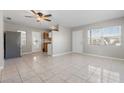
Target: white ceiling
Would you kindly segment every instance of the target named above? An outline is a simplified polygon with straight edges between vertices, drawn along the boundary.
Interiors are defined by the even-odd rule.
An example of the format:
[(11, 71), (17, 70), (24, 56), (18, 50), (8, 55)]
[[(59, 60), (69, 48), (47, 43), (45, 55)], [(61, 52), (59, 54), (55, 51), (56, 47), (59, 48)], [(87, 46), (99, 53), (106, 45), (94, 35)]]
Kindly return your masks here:
[(4, 20), (7, 21), (6, 18), (7, 17), (11, 17), (12, 19), (12, 20), (8, 22), (12, 22), (18, 24), (22, 24), (27, 26), (31, 26), (33, 27), (45, 29), (52, 25), (57, 24), (67, 27), (69, 27), (69, 28), (78, 26), (83, 25), (90, 24), (96, 22), (112, 19), (122, 17), (124, 16), (124, 11), (122, 10), (53, 10), (41, 11), (47, 14), (50, 13), (52, 14), (52, 17), (49, 19), (52, 19), (52, 22), (50, 22), (44, 21), (40, 23), (36, 22), (36, 20), (32, 18), (25, 18), (24, 16), (28, 15), (32, 15), (32, 13), (28, 10), (8, 10), (4, 11)]

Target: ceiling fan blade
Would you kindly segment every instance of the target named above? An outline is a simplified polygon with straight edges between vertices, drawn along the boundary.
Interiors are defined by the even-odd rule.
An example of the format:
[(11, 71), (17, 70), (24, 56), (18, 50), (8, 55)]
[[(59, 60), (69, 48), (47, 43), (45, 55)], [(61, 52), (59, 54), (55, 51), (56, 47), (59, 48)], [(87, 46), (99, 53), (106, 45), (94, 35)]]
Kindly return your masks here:
[(33, 10), (30, 11), (36, 15), (38, 14)]
[(51, 17), (53, 15), (49, 14), (48, 15), (44, 15), (44, 17)]
[(44, 19), (44, 20), (48, 21), (52, 21), (49, 19)]
[(35, 18), (32, 16), (26, 16), (24, 17), (31, 18)]

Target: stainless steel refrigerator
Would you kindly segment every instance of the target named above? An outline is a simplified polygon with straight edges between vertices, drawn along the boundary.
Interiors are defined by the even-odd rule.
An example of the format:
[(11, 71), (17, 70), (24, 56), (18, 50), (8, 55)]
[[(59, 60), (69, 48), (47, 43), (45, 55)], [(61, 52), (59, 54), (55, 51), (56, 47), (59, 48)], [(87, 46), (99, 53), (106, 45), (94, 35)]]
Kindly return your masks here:
[(4, 33), (4, 55), (5, 59), (19, 57), (21, 56), (21, 33), (19, 32), (14, 32), (8, 31)]

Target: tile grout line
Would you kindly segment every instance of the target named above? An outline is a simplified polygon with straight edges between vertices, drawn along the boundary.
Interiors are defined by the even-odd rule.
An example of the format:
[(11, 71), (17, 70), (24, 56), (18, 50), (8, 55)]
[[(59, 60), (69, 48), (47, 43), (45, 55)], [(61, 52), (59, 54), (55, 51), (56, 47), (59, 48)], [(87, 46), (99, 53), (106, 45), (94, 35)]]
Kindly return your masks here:
[[(29, 65), (26, 63), (24, 63), (28, 65), (27, 66), (33, 70), (35, 74), (39, 77), (40, 81), (43, 81), (45, 84), (45, 81), (40, 77), (38, 73), (36, 73), (34, 69)], [(38, 62), (38, 64), (39, 64), (39, 63)]]
[(23, 83), (23, 80), (21, 76), (16, 63), (15, 63), (17, 71), (21, 80), (21, 83)]

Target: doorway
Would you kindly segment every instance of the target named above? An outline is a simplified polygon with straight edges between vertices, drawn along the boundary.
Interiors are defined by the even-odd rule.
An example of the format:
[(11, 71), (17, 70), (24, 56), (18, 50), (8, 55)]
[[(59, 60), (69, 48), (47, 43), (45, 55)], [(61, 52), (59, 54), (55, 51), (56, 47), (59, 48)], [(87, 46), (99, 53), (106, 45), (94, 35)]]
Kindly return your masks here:
[(32, 52), (37, 52), (41, 51), (41, 32), (32, 32)]
[(73, 31), (72, 34), (72, 41), (73, 39), (72, 46), (72, 51), (76, 53), (83, 53), (83, 32), (81, 31)]

